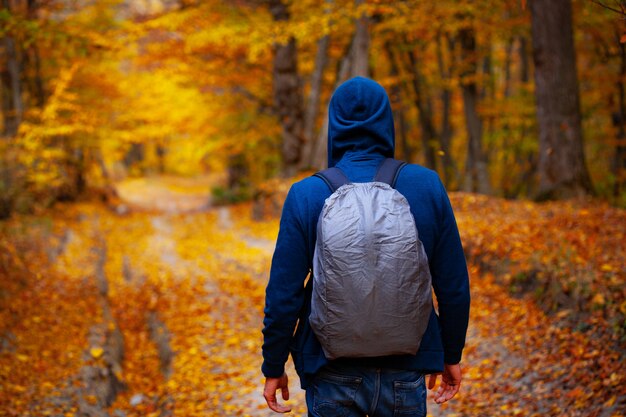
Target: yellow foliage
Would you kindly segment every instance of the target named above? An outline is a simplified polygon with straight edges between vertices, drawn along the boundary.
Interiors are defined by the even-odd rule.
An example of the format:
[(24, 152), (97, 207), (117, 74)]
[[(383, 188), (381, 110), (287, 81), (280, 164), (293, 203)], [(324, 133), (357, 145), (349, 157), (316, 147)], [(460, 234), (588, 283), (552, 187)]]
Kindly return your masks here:
[(90, 350), (90, 354), (91, 354), (93, 358), (97, 359), (101, 357), (104, 352), (105, 351), (101, 348), (103, 347), (92, 347)]

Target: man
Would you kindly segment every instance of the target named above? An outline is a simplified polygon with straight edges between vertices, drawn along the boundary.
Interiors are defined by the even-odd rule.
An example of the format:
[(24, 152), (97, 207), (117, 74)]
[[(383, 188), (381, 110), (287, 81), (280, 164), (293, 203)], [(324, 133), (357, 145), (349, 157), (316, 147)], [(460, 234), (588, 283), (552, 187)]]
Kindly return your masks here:
[[(266, 378), (264, 396), (270, 408), (279, 413), (289, 412), (290, 408), (277, 400), (276, 395), (279, 388), (285, 401), (289, 398), (288, 383), (284, 368), (290, 351), (305, 393), (310, 416), (328, 417), (333, 415), (383, 417), (401, 414), (405, 416), (426, 416), (426, 392), (424, 374), (430, 374), (429, 388), (434, 389), (437, 374), (443, 373), (442, 381), (434, 397), (437, 403), (448, 401), (458, 392), (461, 381), (460, 363), (468, 323), (470, 298), (468, 273), (456, 223), (446, 191), (436, 173), (418, 165), (408, 164), (399, 171), (395, 187), (407, 199), (428, 258), (432, 277), (432, 283), (438, 303), (438, 316), (433, 309), (417, 354), (367, 358), (341, 358), (328, 361), (308, 321), (311, 309), (312, 279), (306, 280), (312, 268), (318, 219), (326, 198), (330, 197), (331, 191), (323, 179), (313, 176), (292, 185), (285, 201), (266, 294), (262, 372)], [(342, 84), (332, 96), (329, 107), (328, 165), (339, 167), (352, 182), (372, 182), (381, 161), (394, 155), (394, 124), (388, 97), (383, 87), (368, 78), (356, 77)]]

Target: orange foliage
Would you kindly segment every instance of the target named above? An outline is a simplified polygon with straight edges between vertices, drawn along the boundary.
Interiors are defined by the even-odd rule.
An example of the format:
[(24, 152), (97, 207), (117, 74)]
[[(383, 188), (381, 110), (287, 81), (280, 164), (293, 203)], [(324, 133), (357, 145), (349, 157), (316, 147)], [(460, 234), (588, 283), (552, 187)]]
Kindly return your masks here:
[[(118, 215), (101, 206), (86, 204), (60, 206), (46, 218), (18, 217), (2, 224), (0, 232), (0, 347), (0, 408), (10, 415), (74, 415), (86, 404), (97, 405), (98, 398), (86, 391), (80, 370), (86, 366), (102, 366), (110, 353), (106, 339), (95, 343), (89, 337), (91, 327), (106, 320), (109, 331), (118, 326), (123, 335), (124, 359), (116, 375), (125, 386), (106, 410), (136, 417), (170, 412), (178, 416), (265, 415), (260, 370), (261, 323), (265, 284), (278, 226), (276, 217), (252, 222), (250, 204), (180, 214), (149, 211)], [(521, 415), (590, 416), (603, 409), (617, 417), (625, 405), (624, 359), (617, 348), (620, 334), (610, 326), (623, 319), (624, 249), (624, 212), (593, 202), (537, 204), (507, 201), (468, 194), (451, 194), (459, 225), (471, 263), (472, 315), (464, 361), (465, 379), (460, 396), (444, 407), (454, 415)], [(162, 321), (173, 356), (164, 371), (159, 345), (149, 322), (152, 315)], [(102, 270), (107, 281), (106, 302), (110, 305), (111, 320), (103, 312), (102, 288), (97, 282), (99, 254), (104, 246), (107, 252)], [(531, 285), (540, 288), (558, 285), (558, 293), (538, 293), (539, 298), (511, 296), (507, 286), (521, 292)], [(303, 393), (293, 390), (295, 415), (305, 415)], [(588, 292), (569, 290), (574, 284), (588, 287)], [(289, 368), (293, 389), (298, 384), (293, 369)], [(283, 183), (276, 182), (273, 189), (286, 191)]]
[(626, 319), (626, 261), (624, 254), (626, 243), (626, 234), (620, 225), (626, 224), (626, 212), (598, 202), (557, 202), (538, 204), (529, 202), (500, 200), (476, 195), (455, 194), (453, 200), (467, 254), (473, 261), (497, 273), (499, 282), (515, 291), (534, 291), (536, 297), (549, 311), (561, 309), (564, 314), (586, 312), (607, 320), (613, 325), (616, 334), (623, 331), (623, 324)]

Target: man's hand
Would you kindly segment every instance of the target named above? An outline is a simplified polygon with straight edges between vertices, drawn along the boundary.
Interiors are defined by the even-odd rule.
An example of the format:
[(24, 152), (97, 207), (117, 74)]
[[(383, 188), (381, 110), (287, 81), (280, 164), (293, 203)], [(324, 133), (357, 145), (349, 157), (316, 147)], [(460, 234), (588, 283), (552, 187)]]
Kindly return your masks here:
[[(462, 378), (460, 364), (451, 365), (445, 364), (441, 383), (434, 395), (434, 401), (439, 404), (441, 404), (453, 398), (459, 390)], [(429, 376), (428, 389), (432, 390), (436, 384), (438, 374), (433, 374)]]
[(287, 374), (283, 374), (280, 378), (266, 378), (263, 395), (270, 409), (279, 413), (287, 413), (291, 411), (291, 407), (289, 406), (278, 403), (276, 395), (277, 390), (280, 389), (284, 400), (289, 400), (288, 379)]

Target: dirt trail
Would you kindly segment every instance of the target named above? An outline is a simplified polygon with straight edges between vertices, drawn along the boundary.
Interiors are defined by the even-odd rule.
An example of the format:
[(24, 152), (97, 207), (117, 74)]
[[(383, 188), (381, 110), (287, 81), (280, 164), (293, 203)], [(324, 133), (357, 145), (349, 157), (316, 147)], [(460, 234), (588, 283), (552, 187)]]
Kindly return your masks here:
[[(212, 309), (204, 318), (196, 317), (191, 320), (203, 320), (207, 323), (230, 323), (235, 326), (241, 326), (241, 305), (249, 303), (244, 297), (230, 293), (225, 292), (216, 281), (207, 276), (208, 271), (202, 268), (201, 263), (180, 257), (176, 249), (176, 237), (174, 236), (175, 222), (180, 219), (170, 215), (151, 216), (151, 221), (154, 227), (153, 241), (159, 246), (161, 259), (178, 279), (189, 279), (190, 275), (197, 279), (202, 278), (205, 295), (199, 302), (206, 305), (220, 305), (219, 309)], [(221, 374), (225, 376), (231, 374), (238, 359), (243, 355), (249, 355), (248, 351), (237, 349), (236, 345), (224, 350), (224, 344), (225, 339), (218, 338), (198, 347), (209, 354), (217, 349), (223, 349), (223, 363), (212, 367), (211, 372), (217, 375)], [(264, 400), (260, 393), (260, 385), (257, 390), (233, 397), (229, 402), (241, 409), (250, 409), (249, 415), (259, 417), (269, 417), (274, 414), (264, 409)], [(238, 236), (236, 239), (247, 242), (247, 237), (243, 235), (239, 236), (230, 220), (230, 214), (227, 208), (218, 209), (220, 220), (218, 224), (220, 229), (225, 232), (231, 232)], [(220, 263), (229, 264), (239, 270), (249, 272), (249, 267), (240, 263), (237, 259), (225, 253), (213, 253)], [(243, 324), (247, 330), (253, 332), (258, 330), (259, 323), (248, 319)], [(266, 247), (274, 243), (254, 238), (250, 247)], [(245, 373), (246, 377), (252, 380), (257, 379), (258, 367)], [(255, 279), (262, 279), (258, 274), (254, 274)]]
[(208, 177), (204, 178), (190, 178), (162, 177), (154, 176), (127, 180), (117, 183), (115, 187), (121, 199), (132, 208), (143, 209), (175, 214), (180, 213), (208, 210), (211, 204), (210, 186), (212, 179)]

